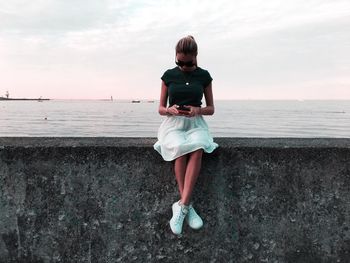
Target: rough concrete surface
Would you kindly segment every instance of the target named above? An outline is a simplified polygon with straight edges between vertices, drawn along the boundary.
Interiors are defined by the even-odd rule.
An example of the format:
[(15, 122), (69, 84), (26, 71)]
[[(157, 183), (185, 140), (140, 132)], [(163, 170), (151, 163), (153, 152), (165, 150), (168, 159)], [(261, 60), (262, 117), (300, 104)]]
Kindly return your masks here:
[(318, 262), (350, 262), (350, 139), (236, 138), (213, 138), (220, 146), (212, 153), (203, 155), (202, 169), (193, 196), (194, 206), (205, 222), (203, 228), (196, 231), (184, 224), (183, 234), (177, 237), (170, 231), (171, 206), (179, 197), (173, 170), (173, 162), (166, 162), (152, 147), (157, 138), (76, 138), (0, 137), (0, 262), (214, 262)]

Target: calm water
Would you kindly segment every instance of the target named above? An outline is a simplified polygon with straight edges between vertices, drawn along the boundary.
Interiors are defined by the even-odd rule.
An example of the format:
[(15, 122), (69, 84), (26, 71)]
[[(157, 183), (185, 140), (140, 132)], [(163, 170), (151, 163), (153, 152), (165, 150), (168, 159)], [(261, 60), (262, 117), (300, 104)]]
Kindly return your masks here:
[[(0, 101), (0, 136), (71, 136), (75, 137), (86, 136), (96, 137), (103, 136), (112, 137), (116, 136), (127, 137), (156, 137), (158, 128), (165, 117), (158, 114), (158, 101), (151, 103), (146, 101), (139, 103), (131, 103), (127, 101), (86, 101), (52, 100), (43, 102), (31, 101)], [(345, 137), (350, 138), (350, 101), (224, 101), (216, 100), (215, 105), (215, 114), (211, 116), (204, 116), (214, 137)]]

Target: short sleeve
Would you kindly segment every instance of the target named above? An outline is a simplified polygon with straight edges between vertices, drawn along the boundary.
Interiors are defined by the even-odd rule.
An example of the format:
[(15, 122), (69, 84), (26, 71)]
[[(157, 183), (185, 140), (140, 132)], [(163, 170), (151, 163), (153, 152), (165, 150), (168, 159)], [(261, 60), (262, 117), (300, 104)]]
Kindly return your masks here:
[(213, 79), (208, 71), (205, 71), (204, 78), (204, 83), (203, 81), (204, 85), (204, 89), (205, 88), (211, 83)]
[(168, 70), (166, 71), (165, 71), (161, 77), (161, 81), (162, 79), (167, 87), (169, 83), (169, 74)]

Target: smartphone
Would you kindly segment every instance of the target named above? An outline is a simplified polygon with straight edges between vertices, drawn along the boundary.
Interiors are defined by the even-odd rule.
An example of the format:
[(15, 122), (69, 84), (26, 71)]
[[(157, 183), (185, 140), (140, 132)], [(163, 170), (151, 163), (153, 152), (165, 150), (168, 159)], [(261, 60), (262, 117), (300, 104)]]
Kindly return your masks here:
[(190, 111), (190, 108), (188, 108), (182, 105), (179, 105), (177, 108), (178, 110), (183, 111)]

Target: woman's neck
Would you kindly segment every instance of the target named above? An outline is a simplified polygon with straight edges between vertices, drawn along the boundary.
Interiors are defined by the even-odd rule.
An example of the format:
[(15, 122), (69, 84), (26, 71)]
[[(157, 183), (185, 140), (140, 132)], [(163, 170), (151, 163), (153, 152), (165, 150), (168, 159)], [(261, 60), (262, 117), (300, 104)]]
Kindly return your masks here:
[(179, 69), (184, 72), (189, 72), (193, 71), (197, 69), (197, 66), (193, 66), (193, 67), (186, 70), (185, 70), (178, 66)]

